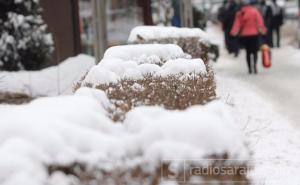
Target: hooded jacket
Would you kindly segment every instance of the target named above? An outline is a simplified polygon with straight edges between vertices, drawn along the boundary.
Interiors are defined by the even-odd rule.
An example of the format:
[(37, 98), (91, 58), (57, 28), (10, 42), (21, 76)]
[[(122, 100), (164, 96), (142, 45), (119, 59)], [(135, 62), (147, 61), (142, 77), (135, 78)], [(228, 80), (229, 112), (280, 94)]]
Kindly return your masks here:
[(265, 25), (261, 14), (255, 7), (250, 5), (245, 5), (247, 6), (242, 7), (240, 11), (237, 12), (233, 26), (231, 30), (231, 35), (235, 36), (239, 35), (240, 36), (255, 36), (260, 34), (264, 34), (268, 31)]

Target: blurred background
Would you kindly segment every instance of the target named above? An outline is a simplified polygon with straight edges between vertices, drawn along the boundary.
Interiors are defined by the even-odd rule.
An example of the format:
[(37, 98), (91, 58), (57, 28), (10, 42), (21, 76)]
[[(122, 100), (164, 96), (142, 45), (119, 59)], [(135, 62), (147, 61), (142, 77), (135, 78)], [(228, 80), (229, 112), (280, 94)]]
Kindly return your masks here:
[[(206, 31), (210, 38), (216, 46), (213, 50), (217, 48), (221, 51), (216, 50), (216, 54), (221, 56), (216, 67), (218, 73), (222, 73), (223, 67), (230, 68), (232, 74), (241, 70), (234, 67), (245, 68), (244, 59), (230, 58), (231, 61), (241, 60), (242, 66), (230, 64), (237, 62), (227, 63), (223, 61), (227, 56), (222, 28), (219, 15), (227, 0), (38, 0), (0, 0), (0, 92), (18, 92), (33, 96), (44, 96), (71, 93), (75, 82), (94, 65), (100, 61), (105, 50), (112, 46), (126, 44), (130, 32), (134, 27), (142, 25), (153, 25), (200, 28)], [(297, 54), (300, 36), (299, 31), (300, 20), (299, 11), (299, 0), (277, 0), (278, 5), (283, 9), (284, 21), (281, 33), (283, 46), (293, 47), (293, 53)], [(278, 64), (286, 66), (282, 58), (286, 58), (286, 48), (278, 50), (274, 49), (276, 55), (285, 55), (278, 58)], [(280, 70), (278, 74), (282, 74), (281, 67), (277, 67), (273, 70)], [(273, 78), (271, 82), (278, 83)], [(238, 5), (240, 0), (235, 0)], [(257, 0), (257, 5), (262, 0)]]
[[(223, 0), (190, 0), (186, 1), (174, 0), (96, 0), (96, 6), (92, 0), (41, 0), (41, 5), (43, 9), (43, 16), (50, 32), (53, 37), (55, 50), (54, 51), (51, 64), (57, 64), (70, 56), (74, 56), (80, 53), (85, 53), (89, 55), (95, 55), (95, 42), (101, 42), (105, 48), (126, 43), (131, 29), (139, 25), (167, 25), (193, 27), (206, 28), (208, 21), (218, 25), (217, 18), (218, 12), (223, 3)], [(289, 29), (284, 34), (294, 35), (297, 38), (298, 18), (298, 0), (279, 0), (278, 3), (284, 8), (285, 16)], [(105, 13), (97, 16), (93, 7), (105, 5)], [(103, 33), (104, 37), (99, 41), (95, 38), (95, 31)], [(187, 12), (192, 18), (191, 22), (185, 23), (184, 16)], [(99, 28), (95, 28), (93, 21), (98, 21), (101, 27), (105, 27), (105, 30), (99, 30)], [(189, 8), (179, 8), (186, 5)]]
[[(40, 2), (31, 0), (24, 0), (23, 3), (17, 3), (12, 0), (0, 0), (0, 6), (3, 17), (1, 32), (3, 43), (10, 44), (6, 40), (5, 34), (7, 29), (12, 38), (16, 38), (17, 43), (25, 37), (34, 40), (35, 36), (29, 34), (40, 32), (41, 34), (39, 42), (45, 49), (41, 52), (38, 48), (28, 49), (26, 53), (33, 50), (44, 55), (32, 59), (28, 56), (20, 56), (20, 62), (23, 66), (17, 66), (17, 61), (15, 66), (0, 67), (0, 69), (13, 71), (21, 69), (32, 70), (40, 69), (49, 66), (58, 64), (69, 57), (83, 53), (94, 56), (96, 56), (98, 62), (106, 48), (116, 45), (126, 44), (131, 29), (139, 25), (159, 25), (183, 27), (197, 27), (205, 30), (208, 23), (219, 24), (217, 17), (218, 13), (224, 2), (223, 0), (188, 0), (184, 1), (178, 0), (62, 0), (40, 0)], [(293, 42), (298, 40), (297, 36), (299, 12), (298, 0), (278, 0), (278, 4), (284, 9), (284, 15), (288, 28), (283, 34), (294, 35)], [(42, 15), (41, 19), (35, 18), (36, 25), (41, 26), (35, 30), (32, 28), (29, 29), (24, 26), (18, 26), (13, 29), (7, 27), (6, 24), (15, 25), (15, 20), (11, 17), (7, 17), (7, 12), (16, 12), (16, 15), (24, 15), (32, 13)], [(6, 52), (0, 52), (0, 61), (5, 64), (16, 60), (17, 57)], [(19, 49), (15, 48), (11, 53), (20, 53)], [(14, 44), (4, 47), (4, 50), (8, 48), (14, 48)], [(24, 4), (31, 4), (30, 8), (26, 7), (26, 9)], [(32, 60), (32, 64), (28, 64), (30, 60)], [(23, 58), (27, 62), (22, 62)], [(26, 21), (31, 24), (29, 20)]]

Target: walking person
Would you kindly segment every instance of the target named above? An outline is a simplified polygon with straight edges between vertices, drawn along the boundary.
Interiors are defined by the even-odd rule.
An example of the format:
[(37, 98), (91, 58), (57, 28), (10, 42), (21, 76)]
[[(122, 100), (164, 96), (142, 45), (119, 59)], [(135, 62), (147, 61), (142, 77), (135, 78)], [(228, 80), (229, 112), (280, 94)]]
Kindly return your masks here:
[[(280, 46), (281, 35), (280, 34), (280, 30), (284, 20), (283, 9), (278, 5), (277, 0), (271, 0), (270, 2), (270, 6), (272, 10), (272, 16), (271, 35), (272, 42), (270, 46), (273, 47), (275, 46), (279, 48)], [(275, 44), (273, 40), (273, 35), (275, 31), (276, 40)]]
[(177, 0), (172, 0), (172, 6), (174, 10), (174, 14), (172, 19), (171, 22), (172, 26), (179, 27), (181, 27), (180, 11), (180, 2)]
[(235, 19), (235, 16), (238, 10), (238, 6), (235, 0), (229, 0), (228, 3), (227, 7), (224, 13), (224, 19), (223, 26), (225, 34), (227, 38), (227, 45), (229, 53), (233, 53), (237, 58), (239, 51), (239, 45), (238, 40), (237, 38), (232, 36), (230, 33), (232, 27)]
[(227, 0), (223, 2), (223, 6), (220, 10), (219, 17), (220, 22), (222, 23), (222, 27), (224, 32), (225, 43), (226, 49), (227, 49), (229, 54), (234, 54), (237, 58), (239, 51), (239, 47), (238, 38), (234, 37), (230, 34), (231, 29), (233, 25), (236, 13), (237, 12), (239, 7), (235, 0)]
[(257, 74), (257, 65), (259, 46), (259, 38), (261, 34), (265, 34), (267, 31), (261, 14), (257, 8), (253, 5), (257, 2), (253, 0), (243, 0), (243, 5), (241, 9), (237, 12), (233, 26), (231, 30), (231, 35), (235, 36), (239, 36), (241, 44), (245, 47), (246, 51), (246, 57), (248, 69), (250, 74), (254, 73)]
[(261, 0), (260, 3), (259, 8), (264, 20), (265, 25), (267, 29), (267, 33), (261, 37), (261, 45), (263, 44), (267, 44), (269, 46), (273, 46), (273, 38), (272, 33), (273, 35), (272, 28), (272, 21), (273, 16), (272, 13), (272, 9), (268, 2), (265, 0)]

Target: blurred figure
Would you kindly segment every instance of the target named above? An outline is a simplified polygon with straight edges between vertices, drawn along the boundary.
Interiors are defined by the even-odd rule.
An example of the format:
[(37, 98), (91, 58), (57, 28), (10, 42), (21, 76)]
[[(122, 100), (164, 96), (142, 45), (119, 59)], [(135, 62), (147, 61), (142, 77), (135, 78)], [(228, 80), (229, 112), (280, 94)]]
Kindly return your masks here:
[(242, 45), (245, 47), (246, 51), (246, 58), (248, 66), (249, 74), (253, 73), (257, 74), (257, 64), (259, 45), (259, 35), (261, 34), (265, 34), (267, 31), (261, 14), (256, 7), (252, 6), (257, 2), (253, 0), (243, 0), (243, 5), (241, 9), (237, 12), (233, 26), (231, 30), (231, 35), (234, 36), (240, 36), (240, 40)]
[(278, 5), (276, 0), (272, 0), (269, 2), (272, 10), (272, 15), (271, 32), (271, 47), (274, 47), (273, 37), (273, 33), (275, 32), (276, 38), (276, 42), (275, 42), (277, 47), (280, 47), (280, 29), (283, 24), (283, 20), (284, 18), (283, 13), (283, 9)]
[(272, 9), (270, 5), (265, 1), (267, 0), (261, 0), (260, 3), (259, 8), (263, 17), (265, 25), (267, 28), (267, 34), (262, 36), (261, 44), (267, 44), (269, 46), (273, 46), (273, 43), (272, 38), (273, 40), (272, 33), (272, 20), (273, 16), (272, 13)]
[(196, 7), (194, 5), (193, 8), (193, 19), (194, 27), (199, 28), (203, 30), (205, 30), (207, 26), (207, 18), (204, 12)]
[(217, 17), (220, 22), (222, 23), (222, 19), (224, 18), (222, 18), (226, 8), (226, 6), (228, 2), (228, 0), (223, 0), (223, 2), (222, 6), (220, 6), (219, 10), (218, 8), (218, 13)]
[(179, 27), (181, 27), (180, 12), (180, 4), (179, 0), (172, 0), (172, 4), (174, 11), (174, 15), (171, 21), (172, 26)]
[(224, 33), (225, 41), (226, 48), (231, 55), (233, 53), (237, 58), (239, 51), (239, 46), (238, 39), (237, 37), (233, 37), (230, 33), (232, 27), (234, 22), (236, 13), (238, 10), (238, 5), (235, 1), (235, 0), (226, 0), (223, 2), (223, 6), (220, 10), (219, 19), (221, 21)]

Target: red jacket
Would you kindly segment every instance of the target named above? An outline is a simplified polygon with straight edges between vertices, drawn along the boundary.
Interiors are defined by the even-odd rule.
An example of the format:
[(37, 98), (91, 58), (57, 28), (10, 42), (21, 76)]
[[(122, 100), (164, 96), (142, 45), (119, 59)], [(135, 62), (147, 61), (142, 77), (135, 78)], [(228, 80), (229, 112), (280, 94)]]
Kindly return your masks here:
[(262, 16), (258, 10), (254, 7), (250, 5), (245, 5), (241, 10), (237, 12), (233, 26), (231, 30), (231, 35), (250, 36), (255, 36), (260, 34), (260, 33), (264, 34), (268, 31), (264, 23)]

